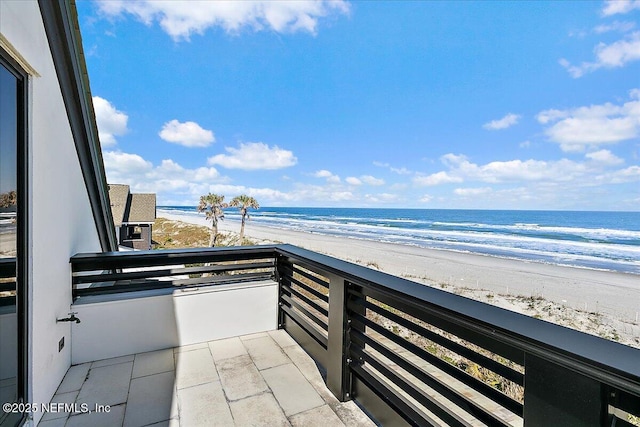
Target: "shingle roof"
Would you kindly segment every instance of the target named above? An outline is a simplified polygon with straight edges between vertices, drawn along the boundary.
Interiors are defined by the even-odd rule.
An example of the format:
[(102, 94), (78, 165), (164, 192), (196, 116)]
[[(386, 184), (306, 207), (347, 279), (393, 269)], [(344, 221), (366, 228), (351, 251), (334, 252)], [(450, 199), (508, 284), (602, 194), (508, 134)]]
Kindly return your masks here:
[(115, 227), (120, 227), (124, 223), (143, 223), (154, 222), (156, 217), (156, 194), (139, 193), (141, 194), (131, 193), (129, 185), (115, 184), (109, 184), (109, 195), (114, 223)]
[(117, 227), (121, 226), (124, 219), (126, 209), (130, 190), (128, 185), (114, 184), (109, 184), (109, 196), (111, 207), (112, 214), (114, 221), (114, 225)]
[(128, 218), (125, 218), (125, 221), (131, 223), (154, 222), (156, 217), (156, 194), (138, 194), (134, 193), (130, 195), (130, 208), (128, 212)]

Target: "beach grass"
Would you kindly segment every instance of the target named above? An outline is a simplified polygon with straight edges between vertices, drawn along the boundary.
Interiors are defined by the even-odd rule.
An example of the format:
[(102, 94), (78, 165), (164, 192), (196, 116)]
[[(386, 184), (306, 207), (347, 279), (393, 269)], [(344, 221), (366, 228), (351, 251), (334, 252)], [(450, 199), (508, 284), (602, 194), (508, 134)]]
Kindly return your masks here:
[[(187, 223), (178, 221), (174, 221), (163, 218), (157, 218), (153, 226), (152, 239), (154, 243), (154, 249), (174, 249), (185, 248), (208, 247), (210, 239), (210, 233), (207, 227)], [(255, 245), (257, 242), (245, 236), (242, 242), (239, 241), (239, 234), (228, 231), (218, 233), (217, 247), (244, 246)]]

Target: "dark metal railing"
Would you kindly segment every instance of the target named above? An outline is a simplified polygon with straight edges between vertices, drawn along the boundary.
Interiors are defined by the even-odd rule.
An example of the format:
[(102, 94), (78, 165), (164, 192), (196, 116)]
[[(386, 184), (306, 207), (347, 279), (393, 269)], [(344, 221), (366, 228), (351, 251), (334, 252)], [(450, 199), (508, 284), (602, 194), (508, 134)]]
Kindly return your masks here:
[(16, 290), (16, 258), (0, 258), (0, 306), (15, 306), (16, 302), (16, 298), (15, 294)]
[(183, 287), (196, 287), (207, 285), (243, 282), (243, 281), (271, 279), (275, 278), (275, 250), (273, 246), (262, 246), (258, 247), (226, 248), (214, 248), (96, 253), (77, 254), (71, 258), (73, 295), (74, 299), (85, 295), (108, 294), (156, 289)]
[[(326, 368), (327, 385), (340, 400), (355, 399), (383, 425), (473, 425), (479, 422), (488, 425), (593, 426), (630, 425), (631, 415), (640, 416), (640, 350), (475, 301), (387, 274), (299, 248), (284, 245), (278, 247), (278, 268), (283, 291), (281, 325)], [(326, 336), (318, 334), (318, 320), (309, 316), (299, 306), (317, 316), (319, 311), (306, 300), (314, 303), (329, 302)], [(308, 291), (319, 280), (323, 283), (320, 294)], [(288, 289), (309, 292), (301, 299)], [(328, 282), (328, 295), (322, 292)]]
[(261, 278), (272, 278), (280, 284), (278, 327), (286, 330), (325, 370), (327, 387), (342, 401), (354, 399), (382, 425), (497, 425), (629, 426), (640, 416), (640, 350), (475, 301), (364, 267), (289, 245), (76, 255), (72, 259), (74, 296), (179, 286), (200, 286)]

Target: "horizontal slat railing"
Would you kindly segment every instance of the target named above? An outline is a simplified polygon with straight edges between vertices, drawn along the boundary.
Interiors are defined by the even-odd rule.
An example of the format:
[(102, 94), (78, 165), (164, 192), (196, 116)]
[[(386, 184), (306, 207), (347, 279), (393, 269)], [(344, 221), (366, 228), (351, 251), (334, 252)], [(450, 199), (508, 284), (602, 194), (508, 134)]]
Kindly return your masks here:
[[(334, 293), (342, 294), (342, 305), (328, 307), (328, 345), (325, 351), (327, 383), (336, 396), (357, 401), (383, 424), (436, 425), (568, 425), (626, 425), (640, 415), (640, 350), (479, 302), (327, 256), (288, 245), (277, 246), (280, 280), (291, 275), (291, 264), (329, 279), (329, 301), (341, 301)], [(342, 339), (332, 339), (332, 330), (343, 333)], [(311, 328), (313, 322), (306, 319), (304, 328)], [(340, 328), (332, 328), (332, 322), (339, 322)]]
[(15, 277), (16, 267), (16, 258), (0, 258), (0, 278), (4, 278)]
[(16, 302), (16, 297), (15, 293), (16, 289), (16, 258), (0, 258), (0, 306), (15, 306)]
[[(519, 385), (524, 385), (524, 374), (506, 366), (488, 357), (474, 351), (469, 348), (454, 341), (448, 339), (428, 329), (410, 321), (390, 311), (386, 310), (379, 306), (368, 302), (363, 302), (366, 308), (373, 311), (402, 326), (408, 330), (412, 331), (433, 342), (467, 359), (480, 365), (484, 366)], [(379, 325), (373, 324), (370, 320), (366, 320), (371, 327), (384, 329)]]
[(292, 262), (282, 257), (278, 257), (277, 266), (278, 275), (280, 282), (280, 306), (279, 325), (286, 330), (317, 360), (324, 366), (327, 362), (329, 307), (329, 283), (327, 278), (319, 274), (319, 270), (303, 263)]
[(73, 293), (74, 298), (90, 295), (107, 294), (169, 288), (194, 287), (256, 280), (273, 279), (275, 275), (275, 250), (273, 246), (225, 248), (209, 248), (178, 250), (137, 251), (104, 253), (78, 254), (71, 258)]
[(341, 401), (354, 399), (383, 425), (494, 425), (498, 426), (589, 425), (632, 425), (636, 422), (631, 415), (640, 416), (640, 350), (462, 297), (381, 272), (289, 245), (76, 255), (72, 259), (74, 296), (178, 286), (205, 286), (272, 276), (280, 283), (278, 324), (318, 361), (325, 373), (328, 387)]
[[(523, 384), (524, 379), (522, 374), (489, 358), (478, 352), (479, 348), (473, 349), (463, 346), (466, 351), (454, 352), (448, 349), (453, 348), (459, 351), (458, 344), (415, 323), (409, 322), (394, 322), (391, 327), (387, 320), (377, 317), (367, 318), (353, 311), (348, 315), (352, 319), (351, 346), (359, 354), (365, 354), (364, 361), (376, 357), (369, 349), (381, 354), (398, 367), (392, 375), (384, 374), (391, 382), (389, 390), (406, 382), (406, 377), (413, 377), (416, 389), (431, 388), (437, 392), (437, 396), (426, 399), (421, 399), (419, 403), (433, 412), (432, 405), (448, 408), (459, 407), (460, 411), (449, 411), (447, 416), (453, 416), (464, 425), (470, 425), (471, 419), (476, 419), (488, 425), (507, 425), (516, 424), (523, 413), (523, 405), (515, 398), (504, 393), (493, 385), (475, 376), (483, 369), (505, 372)], [(378, 310), (388, 319), (397, 316), (386, 310)], [(468, 357), (457, 362), (455, 358), (464, 352)], [(440, 350), (436, 350), (436, 343), (446, 343)], [(492, 375), (493, 383), (500, 376)], [(483, 403), (481, 397), (489, 398)], [(445, 417), (438, 416), (449, 424)], [(507, 382), (500, 379), (500, 385)], [(469, 363), (473, 358), (477, 363)], [(432, 335), (438, 335), (437, 341)], [(365, 302), (365, 306), (373, 305)], [(518, 386), (510, 388), (518, 390)], [(508, 416), (500, 416), (501, 412)], [(468, 416), (461, 415), (466, 412)]]

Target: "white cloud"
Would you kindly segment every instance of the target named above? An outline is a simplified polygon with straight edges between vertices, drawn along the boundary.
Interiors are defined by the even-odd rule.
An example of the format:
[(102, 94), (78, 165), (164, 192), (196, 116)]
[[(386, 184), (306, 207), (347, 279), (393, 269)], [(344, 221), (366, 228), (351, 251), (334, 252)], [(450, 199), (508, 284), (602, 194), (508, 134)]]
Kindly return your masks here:
[(343, 187), (331, 184), (324, 186), (298, 183), (290, 193), (295, 201), (303, 201), (307, 203), (324, 205), (327, 202), (334, 202), (351, 201), (357, 198), (353, 192)]
[(184, 2), (167, 0), (159, 1), (100, 0), (98, 4), (102, 13), (112, 17), (130, 14), (148, 26), (157, 21), (162, 29), (175, 40), (188, 40), (192, 34), (202, 34), (210, 28), (220, 27), (229, 33), (237, 33), (246, 28), (254, 31), (269, 30), (281, 33), (292, 33), (300, 31), (316, 34), (319, 19), (335, 14), (348, 14), (350, 8), (348, 3), (343, 0), (319, 1), (306, 0), (290, 1), (259, 0), (255, 1), (190, 1), (187, 6)]
[(334, 175), (334, 174), (327, 170), (319, 170), (311, 175), (317, 178), (324, 178), (330, 183), (340, 183), (341, 181), (340, 177), (338, 175)]
[(608, 150), (603, 149), (595, 152), (587, 153), (585, 157), (597, 163), (608, 166), (618, 165), (619, 164), (624, 163), (624, 160), (616, 156)]
[(619, 32), (625, 33), (632, 30), (636, 26), (635, 22), (625, 21), (615, 21), (609, 24), (603, 24), (595, 27), (594, 30), (595, 33), (600, 34), (614, 31)]
[(361, 185), (362, 183), (362, 181), (355, 177), (347, 177), (345, 181), (349, 184), (352, 185)]
[(640, 0), (606, 0), (602, 13), (605, 16), (609, 16), (617, 14), (624, 14), (630, 12), (635, 9), (640, 9)]
[[(587, 208), (592, 209), (610, 207), (610, 204), (597, 204), (604, 199), (593, 196), (596, 194), (627, 195), (636, 191), (634, 186), (640, 183), (640, 165), (617, 169), (625, 161), (607, 150), (600, 150), (586, 153), (583, 162), (566, 159), (553, 160), (517, 159), (505, 161), (495, 161), (482, 164), (473, 163), (466, 156), (452, 153), (442, 156), (440, 160), (448, 169), (423, 178), (429, 178), (429, 183), (449, 183), (456, 178), (467, 183), (477, 183), (466, 187), (458, 187), (453, 190), (453, 194), (460, 197), (459, 201), (472, 201), (472, 205), (464, 204), (460, 206), (489, 208), (499, 206), (503, 208), (552, 208), (556, 209)], [(619, 190), (608, 192), (607, 185), (627, 185)], [(620, 198), (620, 207), (625, 206), (625, 198)], [(630, 208), (634, 205), (628, 204)]]
[(216, 140), (212, 131), (204, 129), (196, 123), (191, 121), (184, 122), (182, 123), (175, 119), (165, 123), (162, 129), (159, 133), (160, 137), (167, 142), (174, 143), (188, 147), (207, 147)]
[(520, 148), (529, 148), (531, 146), (531, 142), (528, 140), (521, 142), (519, 145)]
[(369, 185), (375, 186), (379, 186), (384, 185), (385, 181), (382, 179), (376, 178), (370, 175), (364, 175), (360, 177), (361, 181)]
[(259, 142), (249, 142), (247, 143), (241, 143), (239, 148), (225, 147), (225, 150), (230, 154), (219, 154), (208, 158), (208, 165), (220, 165), (229, 169), (258, 170), (272, 170), (284, 168), (297, 164), (297, 159), (291, 151), (282, 149), (277, 146), (270, 147), (266, 144)]
[(222, 184), (213, 184), (208, 187), (208, 191), (218, 194), (223, 194), (231, 196), (242, 194), (246, 194), (257, 199), (259, 203), (263, 205), (267, 202), (284, 202), (294, 200), (294, 195), (270, 188), (262, 188), (248, 187), (240, 185)]
[(202, 194), (206, 194), (208, 185), (215, 181), (224, 182), (228, 178), (222, 177), (214, 167), (204, 167), (189, 169), (183, 167), (171, 159), (166, 159), (156, 166), (139, 155), (117, 151), (108, 151), (103, 153), (104, 163), (108, 182), (130, 185), (133, 190), (140, 192), (150, 192), (159, 193), (159, 204), (167, 194), (177, 192), (183, 195), (190, 195), (194, 202)]
[(314, 173), (313, 176), (319, 178), (328, 178), (333, 176), (333, 175), (330, 171), (326, 170), (319, 170)]
[(565, 111), (553, 109), (548, 109), (550, 110), (545, 110), (539, 113), (536, 117), (539, 123), (544, 124), (561, 119), (563, 119), (569, 116), (569, 112), (565, 110)]
[(376, 194), (366, 194), (364, 197), (367, 201), (375, 203), (386, 203), (395, 202), (399, 200), (399, 195), (391, 193), (380, 193)]
[(440, 159), (442, 163), (448, 166), (452, 167), (456, 167), (462, 164), (468, 163), (468, 158), (464, 155), (458, 155), (451, 153), (447, 153), (449, 154), (442, 155)]
[(528, 208), (588, 206), (581, 195), (590, 193), (580, 189), (602, 185), (636, 185), (640, 180), (640, 166), (636, 165), (618, 170), (619, 159), (608, 150), (590, 151), (581, 162), (564, 159), (555, 161), (525, 160), (500, 161), (477, 164), (461, 154), (446, 154), (440, 159), (447, 169), (434, 175), (439, 177), (447, 176), (450, 181), (467, 183), (465, 187), (458, 185), (444, 190), (451, 192), (447, 198), (443, 192), (430, 194), (412, 193), (411, 187), (395, 185), (385, 192), (367, 193), (361, 190), (366, 187), (353, 185), (350, 178), (354, 178), (362, 182), (360, 177), (351, 176), (341, 182), (332, 182), (327, 180), (338, 175), (328, 170), (320, 170), (306, 176), (317, 176), (319, 185), (290, 182), (285, 187), (233, 182), (213, 167), (186, 168), (173, 159), (151, 162), (137, 154), (118, 151), (106, 151), (103, 156), (109, 182), (129, 184), (135, 192), (157, 192), (159, 204), (195, 204), (199, 196), (209, 191), (224, 194), (230, 197), (244, 193), (254, 196), (262, 205), (269, 206), (287, 205), (328, 206), (400, 205), (407, 203), (417, 206), (436, 206), (447, 201), (469, 207), (524, 206)]
[(562, 58), (557, 61), (562, 67), (566, 69), (573, 78), (577, 78), (582, 77), (585, 73), (588, 67), (587, 63), (585, 63), (581, 66), (575, 66), (570, 63), (566, 58)]
[(500, 119), (494, 120), (484, 124), (482, 128), (489, 130), (499, 130), (508, 128), (518, 123), (518, 122), (521, 117), (520, 115), (509, 113)]
[(544, 132), (552, 142), (560, 143), (561, 150), (577, 152), (585, 151), (587, 147), (595, 147), (606, 144), (613, 144), (635, 138), (640, 134), (640, 91), (636, 89), (630, 91), (630, 101), (620, 105), (616, 105), (609, 103), (565, 110), (548, 110), (540, 112), (536, 117), (541, 124), (551, 124)]
[(464, 197), (480, 196), (481, 195), (486, 194), (491, 192), (493, 190), (489, 187), (483, 187), (481, 188), (457, 188), (454, 190), (454, 194)]
[(187, 169), (170, 159), (164, 159), (158, 167), (154, 168), (151, 173), (147, 174), (147, 178), (154, 180), (155, 183), (160, 185), (163, 189), (175, 186), (179, 188), (187, 187), (182, 182), (187, 182), (191, 184), (196, 183), (208, 183), (222, 179), (218, 171), (212, 167), (203, 167), (192, 169)]
[(399, 168), (393, 167), (388, 163), (376, 161), (375, 160), (372, 164), (378, 167), (381, 167), (389, 169), (390, 171), (400, 175), (408, 175), (412, 173), (413, 172), (404, 167)]
[(609, 45), (601, 43), (595, 48), (596, 55), (598, 60), (598, 64), (607, 68), (622, 67), (628, 62), (635, 61), (640, 59), (640, 32), (637, 31), (629, 35), (626, 39), (617, 41)]
[(480, 165), (471, 162), (464, 156), (450, 153), (441, 157), (442, 163), (449, 167), (449, 171), (441, 171), (427, 176), (417, 175), (413, 180), (416, 185), (432, 186), (469, 181), (473, 181), (497, 184), (502, 183), (537, 182), (557, 182), (570, 181), (582, 176), (587, 172), (587, 168), (584, 164), (565, 159), (554, 161), (524, 160), (495, 161)]
[[(378, 186), (379, 185), (384, 185), (384, 180), (376, 178), (370, 175), (363, 175), (358, 178), (354, 176), (347, 177), (345, 180), (347, 184), (356, 185), (360, 185), (365, 184)], [(340, 183), (340, 177), (336, 175), (325, 169), (313, 172), (313, 176), (317, 178), (326, 178), (328, 182), (336, 184)]]
[(335, 201), (347, 201), (352, 200), (355, 198), (352, 192), (348, 191), (331, 191), (328, 200)]
[(107, 100), (98, 96), (93, 96), (93, 103), (99, 135), (100, 142), (103, 147), (114, 146), (117, 142), (114, 136), (122, 136), (128, 131), (127, 127), (128, 117), (125, 113), (119, 111)]
[(109, 183), (129, 184), (134, 192), (153, 192), (158, 194), (158, 204), (183, 204), (192, 205), (196, 203), (200, 195), (210, 192), (219, 193), (231, 197), (243, 193), (257, 198), (261, 204), (269, 203), (278, 204), (296, 200), (296, 194), (269, 188), (250, 187), (241, 185), (233, 185), (228, 183), (229, 179), (223, 176), (213, 167), (202, 167), (191, 169), (185, 168), (171, 159), (165, 159), (159, 165), (155, 165), (136, 154), (127, 153), (116, 151), (107, 151), (103, 155), (106, 172)]
[(426, 176), (422, 175), (418, 175), (414, 177), (413, 181), (416, 185), (423, 186), (435, 186), (448, 183), (456, 183), (464, 181), (459, 177), (449, 175), (446, 171), (442, 171)]
[(567, 60), (563, 58), (558, 61), (569, 73), (574, 78), (579, 78), (587, 73), (592, 72), (601, 68), (606, 68), (610, 69), (623, 67), (630, 62), (640, 60), (640, 31), (636, 31), (628, 35), (625, 39), (619, 40), (610, 44), (600, 43), (594, 47), (594, 53), (596, 57), (594, 62), (583, 62), (579, 65), (573, 65)]
[(412, 173), (410, 170), (404, 167), (398, 168), (390, 167), (390, 169), (391, 171), (400, 175), (408, 175)]
[(640, 166), (636, 165), (623, 169), (597, 176), (597, 180), (603, 183), (614, 184), (618, 184), (630, 182), (640, 182)]
[(546, 161), (528, 160), (524, 161), (517, 159), (508, 161), (494, 161), (481, 166), (468, 162), (463, 163), (459, 168), (466, 176), (486, 182), (498, 182), (528, 180), (538, 180), (544, 178), (549, 171), (549, 165)]
[(103, 153), (103, 160), (109, 181), (113, 183), (120, 183), (115, 181), (114, 181), (109, 173), (115, 173), (124, 175), (129, 174), (134, 175), (143, 174), (152, 169), (152, 163), (147, 161), (140, 156), (136, 154), (125, 153), (117, 151), (108, 151)]

